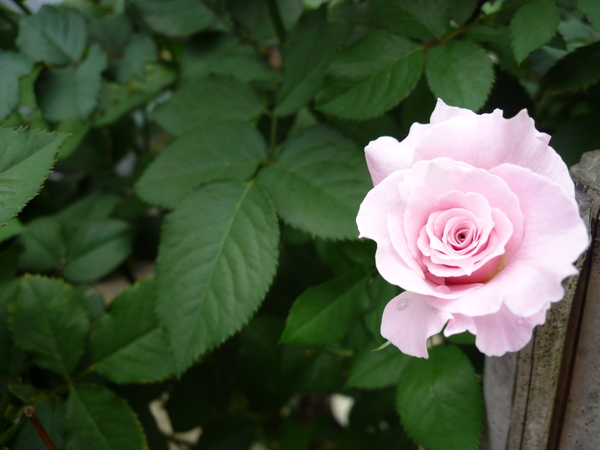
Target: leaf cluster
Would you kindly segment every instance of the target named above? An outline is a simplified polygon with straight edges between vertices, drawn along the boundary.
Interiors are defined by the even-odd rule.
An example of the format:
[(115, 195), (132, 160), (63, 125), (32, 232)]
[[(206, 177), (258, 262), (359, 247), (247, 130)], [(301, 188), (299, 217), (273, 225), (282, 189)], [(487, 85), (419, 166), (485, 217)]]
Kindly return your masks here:
[[(477, 449), (483, 425), (482, 359), (468, 334), (448, 340), (436, 336), (427, 361), (414, 359), (385, 344), (379, 333), (383, 307), (400, 292), (376, 274), (373, 243), (358, 239), (355, 219), (360, 203), (372, 186), (361, 149), (370, 141), (386, 134), (403, 140), (413, 122), (428, 122), (437, 96), (449, 104), (485, 113), (501, 107), (509, 117), (526, 107), (541, 129), (555, 134), (551, 143), (570, 165), (600, 142), (600, 4), (593, 0), (334, 0), (70, 0), (33, 11), (20, 0), (13, 9), (0, 5), (0, 357), (0, 448), (47, 449), (24, 411), (28, 406), (58, 449), (229, 449), (439, 449)], [(354, 403), (349, 414), (337, 414), (341, 394)], [(157, 422), (149, 404), (169, 419)], [(181, 433), (201, 430), (194, 440)]]

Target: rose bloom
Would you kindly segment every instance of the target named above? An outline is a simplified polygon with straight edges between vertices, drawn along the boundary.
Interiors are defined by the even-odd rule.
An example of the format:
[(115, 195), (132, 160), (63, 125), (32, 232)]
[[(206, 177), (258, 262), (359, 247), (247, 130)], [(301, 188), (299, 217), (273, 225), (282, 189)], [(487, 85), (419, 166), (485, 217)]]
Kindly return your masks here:
[(565, 295), (561, 281), (577, 273), (573, 263), (588, 245), (588, 235), (575, 201), (574, 186), (564, 162), (548, 144), (550, 137), (536, 130), (525, 109), (511, 119), (504, 119), (501, 111), (478, 115), (469, 110), (448, 106), (439, 99), (429, 124), (413, 124), (406, 139), (400, 142), (390, 137), (380, 137), (365, 148), (367, 162), (374, 186), (361, 205), (357, 220), (360, 236), (377, 241), (376, 264), (381, 275), (389, 282), (406, 290), (388, 303), (383, 313), (381, 334), (406, 354), (428, 358), (426, 340), (443, 329), (446, 336), (468, 331), (476, 336), (476, 346), (487, 355), (496, 356), (523, 348), (529, 342), (534, 327), (544, 323), (547, 309)]

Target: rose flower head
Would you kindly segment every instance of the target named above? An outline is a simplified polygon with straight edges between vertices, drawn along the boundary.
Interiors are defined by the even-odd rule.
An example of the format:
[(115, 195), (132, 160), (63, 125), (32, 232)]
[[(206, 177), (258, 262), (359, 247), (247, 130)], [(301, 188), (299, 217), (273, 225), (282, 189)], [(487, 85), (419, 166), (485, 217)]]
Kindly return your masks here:
[(577, 273), (573, 264), (588, 245), (588, 235), (575, 201), (574, 186), (564, 162), (548, 144), (550, 137), (536, 130), (533, 121), (524, 110), (511, 119), (504, 119), (501, 111), (479, 115), (469, 110), (448, 106), (439, 100), (428, 124), (413, 124), (407, 137), (401, 143), (390, 137), (381, 137), (366, 146), (366, 159), (374, 186), (362, 203), (357, 218), (360, 236), (377, 242), (376, 264), (380, 273), (387, 281), (404, 289), (403, 293), (390, 301), (383, 312), (381, 334), (406, 354), (427, 358), (426, 340), (443, 329), (446, 336), (468, 331), (476, 336), (476, 346), (486, 355), (497, 356), (523, 348), (531, 338), (534, 326), (544, 323), (547, 309), (564, 296), (562, 280)]

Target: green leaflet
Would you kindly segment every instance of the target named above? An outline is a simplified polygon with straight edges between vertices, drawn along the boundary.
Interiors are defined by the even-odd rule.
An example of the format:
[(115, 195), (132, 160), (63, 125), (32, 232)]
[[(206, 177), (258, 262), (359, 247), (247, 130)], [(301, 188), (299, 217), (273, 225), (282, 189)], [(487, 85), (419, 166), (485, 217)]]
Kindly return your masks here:
[(494, 78), (494, 73), (491, 61), (482, 48), (469, 39), (462, 41), (454, 41), (431, 47), (428, 51), (425, 71), (430, 88), (435, 95), (451, 105), (470, 109), (476, 111), (483, 106), (491, 90)]
[(395, 106), (411, 92), (421, 76), (424, 60), (423, 49), (405, 38), (386, 31), (376, 31), (368, 34), (359, 41), (335, 55), (327, 71), (324, 87), (317, 97), (317, 108), (325, 112), (341, 118), (362, 120), (380, 115)]
[(520, 63), (533, 51), (550, 41), (556, 31), (560, 21), (560, 13), (553, 0), (532, 0), (519, 8), (513, 17), (510, 23), (510, 29), (512, 40), (512, 44), (516, 60)]
[(278, 252), (277, 247), (279, 235), (277, 219), (269, 199), (257, 184), (232, 181), (208, 185), (192, 193), (182, 201), (166, 219), (157, 262), (157, 311), (159, 319), (166, 332), (175, 360), (178, 373), (182, 373), (197, 357), (216, 346), (247, 322), (260, 304), (275, 273)]
[(300, 132), (288, 141), (276, 163), (262, 170), (259, 174), (258, 180), (268, 191), (278, 212), (287, 223), (319, 237), (339, 239), (355, 239), (358, 235), (355, 220), (359, 206), (371, 184), (364, 160), (354, 143), (335, 131), (326, 127), (315, 127)]

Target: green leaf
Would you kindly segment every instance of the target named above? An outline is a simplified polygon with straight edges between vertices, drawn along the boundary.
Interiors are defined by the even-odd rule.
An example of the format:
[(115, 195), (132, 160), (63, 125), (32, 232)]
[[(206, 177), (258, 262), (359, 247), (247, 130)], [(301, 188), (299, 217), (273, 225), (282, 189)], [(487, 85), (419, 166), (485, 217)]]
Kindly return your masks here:
[(269, 67), (263, 59), (257, 54), (257, 50), (250, 44), (240, 42), (234, 35), (220, 33), (205, 36), (189, 42), (181, 56), (180, 62), (181, 78), (184, 82), (196, 81), (200, 78), (212, 75), (220, 75), (234, 77), (245, 83), (258, 80), (263, 81), (279, 81), (280, 73)]
[(17, 217), (14, 217), (5, 225), (0, 228), (0, 242), (3, 242), (13, 237), (20, 235), (24, 232), (25, 228)]
[(20, 96), (19, 83), (20, 78), (30, 73), (32, 69), (32, 62), (19, 54), (10, 52), (0, 51), (0, 120), (3, 120), (9, 116), (18, 105)]
[(21, 348), (32, 355), (34, 360), (38, 365), (62, 374), (69, 374), (83, 354), (88, 326), (88, 317), (79, 297), (71, 286), (59, 280), (34, 276), (30, 276), (22, 280), (18, 296), (10, 317), (14, 339)]
[(335, 55), (326, 75), (324, 87), (317, 97), (317, 108), (325, 112), (342, 118), (362, 120), (380, 115), (395, 106), (412, 91), (421, 76), (424, 60), (422, 48), (403, 37), (384, 31), (378, 31), (368, 34), (359, 41)]
[[(50, 437), (57, 448), (64, 448), (64, 426), (66, 411), (66, 402), (57, 400), (53, 398), (49, 398), (36, 405), (35, 413), (36, 417)], [(47, 450), (48, 448), (41, 439), (39, 435), (29, 420), (27, 420), (11, 448), (11, 450)]]
[(280, 339), (281, 343), (299, 343), (311, 345), (320, 345), (331, 344), (343, 338), (353, 326), (358, 317), (368, 309), (369, 301), (366, 287), (367, 277), (359, 270), (353, 270), (340, 277), (308, 289), (295, 301), (288, 316), (285, 328)]
[(90, 450), (143, 450), (148, 448), (143, 431), (134, 413), (125, 401), (106, 388), (96, 384), (76, 384), (71, 389), (71, 393), (67, 402), (66, 423), (66, 450), (73, 450), (85, 449)]
[(63, 275), (72, 282), (89, 282), (97, 280), (112, 271), (128, 257), (132, 248), (132, 239), (130, 226), (127, 222), (115, 219), (85, 222), (67, 236), (67, 263), (63, 269)]
[(550, 41), (555, 34), (560, 21), (560, 13), (553, 0), (532, 0), (520, 7), (514, 15), (510, 23), (511, 40), (515, 56), (518, 63), (522, 62), (532, 51), (541, 47)]
[(145, 201), (168, 208), (172, 208), (193, 190), (202, 184), (217, 180), (246, 180), (255, 172), (261, 160), (267, 159), (266, 146), (262, 137), (254, 127), (242, 122), (215, 122), (184, 135), (163, 149), (146, 170), (136, 186), (136, 191)]
[(600, 31), (600, 4), (595, 0), (578, 0), (577, 5), (580, 10), (584, 12), (588, 19), (591, 24), (596, 31)]
[(402, 374), (397, 393), (397, 408), (406, 432), (421, 445), (429, 450), (477, 450), (483, 424), (484, 412), (482, 391), (469, 360), (459, 349), (453, 346), (436, 346), (429, 350), (429, 359), (412, 358)]
[(335, 131), (325, 127), (316, 127), (298, 133), (286, 143), (278, 160), (272, 165), (262, 170), (259, 175), (259, 182), (267, 189), (281, 217), (291, 225), (319, 237), (338, 239), (355, 239), (358, 235), (355, 221), (359, 206), (371, 186), (371, 183), (362, 154), (356, 149), (354, 143)]
[(154, 31), (172, 37), (185, 37), (198, 32), (212, 25), (217, 19), (210, 10), (200, 2), (193, 0), (134, 0), (134, 4), (140, 11), (144, 20), (150, 27)]
[(144, 81), (134, 80), (130, 81), (127, 85), (123, 85), (115, 83), (105, 84), (100, 97), (99, 113), (94, 122), (94, 126), (101, 127), (111, 124), (128, 112), (148, 102), (158, 95), (162, 89), (172, 83), (175, 79), (175, 71), (171, 68), (159, 64), (146, 66), (146, 77)]
[(399, 288), (385, 281), (380, 275), (376, 275), (370, 282), (368, 288), (369, 296), (371, 300), (371, 308), (365, 315), (365, 324), (378, 343), (384, 343), (385, 341), (380, 333), (383, 312), (388, 303), (396, 296), (400, 293)]
[(74, 121), (72, 122), (60, 122), (56, 128), (56, 131), (68, 134), (68, 136), (62, 146), (58, 155), (58, 159), (62, 160), (68, 158), (80, 145), (90, 129), (92, 124), (89, 122)]
[(450, 18), (458, 25), (464, 24), (473, 14), (477, 8), (478, 4), (478, 0), (450, 0), (449, 5)]
[(380, 350), (374, 351), (368, 351), (357, 354), (352, 363), (350, 374), (346, 382), (346, 387), (352, 387), (370, 389), (379, 389), (397, 384), (404, 370), (412, 358), (404, 354), (396, 348), (392, 346), (388, 346)]
[(434, 39), (442, 37), (445, 33), (448, 26), (450, 17), (449, 12), (449, 5), (447, 0), (430, 0), (426, 1), (416, 0), (371, 0), (371, 7), (377, 18), (382, 23), (395, 31), (407, 36), (418, 39)]
[(30, 222), (26, 225), (25, 230), (21, 237), (21, 241), (24, 247), (24, 250), (19, 259), (19, 268), (26, 271), (39, 272), (46, 272), (64, 263), (66, 255), (66, 249), (65, 240), (61, 223), (56, 219), (52, 217), (40, 217)]
[(469, 39), (462, 41), (453, 41), (430, 48), (427, 54), (426, 69), (426, 74), (429, 85), (433, 93), (450, 105), (466, 108), (476, 111), (483, 106), (492, 88), (494, 77), (492, 62), (483, 49)]
[(268, 198), (259, 186), (252, 182), (246, 184), (232, 182), (210, 184), (186, 197), (166, 219), (157, 262), (157, 310), (159, 319), (167, 334), (179, 374), (201, 354), (219, 344), (246, 323), (260, 304), (274, 276), (277, 262), (279, 231), (275, 212)]
[(257, 117), (264, 111), (264, 107), (250, 86), (231, 78), (217, 77), (201, 78), (196, 83), (188, 83), (176, 91), (173, 97), (166, 103), (158, 107), (154, 114), (156, 121), (168, 132), (175, 135), (181, 135), (196, 129), (201, 126), (211, 126), (206, 123), (218, 120), (233, 120), (248, 121)]
[(596, 83), (600, 80), (600, 42), (595, 43), (575, 50), (567, 55), (550, 68), (541, 81), (542, 87), (551, 92), (560, 92), (578, 90), (584, 89)]
[(0, 211), (0, 224), (4, 224), (22, 209), (25, 204), (38, 192), (42, 184), (48, 175), (53, 164), (58, 147), (66, 135), (34, 131), (16, 130), (0, 128), (0, 203), (2, 207)]
[(154, 62), (157, 57), (157, 46), (151, 36), (144, 34), (134, 34), (126, 45), (122, 59), (116, 63), (116, 78), (121, 83), (129, 82), (132, 78), (136, 78), (143, 80), (145, 76), (145, 68), (146, 64)]
[(97, 372), (118, 383), (149, 382), (161, 380), (175, 372), (174, 364), (171, 358), (165, 334), (161, 328), (155, 315), (156, 291), (154, 278), (147, 278), (124, 291), (111, 302), (109, 312), (103, 315), (92, 329), (90, 338), (92, 361)]
[(15, 280), (0, 284), (0, 347), (2, 350), (0, 353), (0, 374), (5, 375), (19, 375), (22, 369), (22, 364), (25, 360), (25, 356), (14, 343), (9, 327), (8, 319), (9, 305), (15, 302), (17, 298), (19, 290), (19, 281)]
[(121, 200), (119, 196), (113, 194), (96, 191), (89, 195), (72, 203), (66, 208), (61, 211), (55, 216), (69, 232), (74, 229), (79, 227), (82, 223), (82, 219), (89, 221), (94, 221), (107, 219)]
[(282, 48), (283, 68), (283, 82), (277, 98), (277, 107), (274, 112), (277, 116), (285, 116), (294, 113), (307, 104), (321, 87), (326, 69), (335, 51), (346, 40), (352, 28), (344, 24), (328, 23), (325, 14), (325, 10), (321, 9), (304, 15), (286, 39)]
[(21, 52), (34, 61), (42, 61), (48, 64), (57, 64), (61, 65), (78, 64), (81, 60), (87, 41), (87, 28), (83, 16), (73, 8), (63, 8), (45, 5), (34, 15), (26, 16), (21, 20), (17, 42)]
[(70, 67), (45, 70), (39, 77), (36, 84), (38, 95), (38, 101), (44, 115), (49, 121), (67, 121), (86, 120), (97, 107), (97, 99), (101, 84), (101, 74), (107, 64), (106, 55), (98, 45), (93, 45), (90, 49), (88, 56), (84, 62), (77, 67)]

